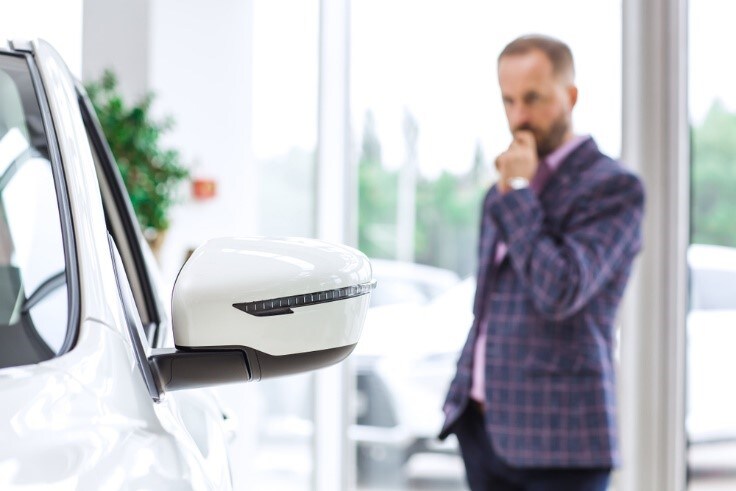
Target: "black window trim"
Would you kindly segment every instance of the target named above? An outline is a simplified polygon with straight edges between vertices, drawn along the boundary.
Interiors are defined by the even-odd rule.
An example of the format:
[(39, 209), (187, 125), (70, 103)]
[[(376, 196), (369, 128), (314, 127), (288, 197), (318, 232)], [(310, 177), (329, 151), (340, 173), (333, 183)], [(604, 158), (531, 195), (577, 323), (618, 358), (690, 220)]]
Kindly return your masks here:
[(108, 231), (108, 242), (111, 254), (118, 293), (124, 313), (128, 330), (137, 364), (139, 368), (148, 392), (153, 401), (158, 403), (162, 401), (164, 392), (157, 382), (147, 356), (146, 349), (143, 344), (142, 337), (145, 336), (138, 312), (120, 254), (113, 238)]
[(54, 357), (62, 356), (72, 350), (78, 340), (81, 318), (81, 296), (75, 233), (67, 184), (59, 145), (44, 84), (37, 66), (33, 57), (30, 53), (17, 54), (8, 52), (3, 50), (3, 54), (22, 57), (26, 60), (41, 114), (42, 121), (46, 135), (52, 171), (55, 187), (64, 249), (68, 304), (68, 319), (66, 332), (63, 344)]
[(150, 333), (148, 326), (144, 329), (151, 343), (155, 345), (159, 344), (162, 318), (160, 314), (151, 282), (139, 240), (136, 217), (115, 160), (100, 124), (85, 90), (78, 83), (76, 89), (81, 114), (90, 142), (101, 161), (100, 164), (116, 207), (120, 214), (126, 214), (121, 221), (123, 226), (125, 235), (132, 254), (136, 272), (145, 302), (146, 313), (150, 324), (155, 325)]

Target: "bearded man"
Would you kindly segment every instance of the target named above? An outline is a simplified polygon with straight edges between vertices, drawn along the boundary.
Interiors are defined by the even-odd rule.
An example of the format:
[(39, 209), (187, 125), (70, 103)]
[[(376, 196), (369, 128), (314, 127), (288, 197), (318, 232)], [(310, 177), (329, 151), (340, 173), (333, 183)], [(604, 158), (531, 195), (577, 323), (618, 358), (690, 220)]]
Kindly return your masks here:
[(483, 205), (473, 322), (444, 406), (446, 420), (439, 436), (457, 435), (471, 490), (560, 491), (602, 491), (607, 489), (611, 470), (618, 462), (614, 368), (614, 319), (635, 258), (640, 249), (644, 194), (642, 182), (613, 159), (600, 152), (592, 138), (573, 133), (572, 112), (578, 97), (572, 53), (567, 45), (555, 39), (536, 35), (518, 38), (504, 48), (497, 60), (499, 84), (513, 142), (495, 159), (500, 179), (487, 193)]

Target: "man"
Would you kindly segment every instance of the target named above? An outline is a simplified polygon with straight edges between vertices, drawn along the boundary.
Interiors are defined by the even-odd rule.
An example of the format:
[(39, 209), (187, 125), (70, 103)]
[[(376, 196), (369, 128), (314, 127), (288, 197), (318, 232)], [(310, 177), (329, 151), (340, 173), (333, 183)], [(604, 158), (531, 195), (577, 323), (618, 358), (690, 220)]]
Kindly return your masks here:
[(500, 178), (484, 198), (473, 323), (445, 403), (446, 420), (439, 438), (456, 433), (471, 490), (578, 491), (606, 490), (611, 469), (620, 462), (616, 440), (614, 366), (614, 317), (635, 257), (641, 246), (640, 229), (644, 199), (641, 181), (599, 151), (592, 138), (573, 134), (571, 113), (577, 101), (572, 54), (563, 42), (543, 36), (525, 36), (510, 43), (498, 57), (498, 78), (513, 142), (495, 161)]

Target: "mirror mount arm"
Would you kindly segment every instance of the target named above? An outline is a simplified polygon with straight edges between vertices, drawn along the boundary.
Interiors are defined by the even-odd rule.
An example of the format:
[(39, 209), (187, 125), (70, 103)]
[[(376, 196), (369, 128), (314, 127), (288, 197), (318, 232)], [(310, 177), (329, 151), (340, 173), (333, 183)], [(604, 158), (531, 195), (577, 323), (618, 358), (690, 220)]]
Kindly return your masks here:
[(238, 349), (224, 350), (204, 350), (188, 351), (169, 348), (152, 350), (148, 360), (158, 384), (160, 393), (168, 391), (204, 387), (220, 384), (225, 384), (239, 382), (249, 382), (252, 378), (252, 373), (244, 352)]

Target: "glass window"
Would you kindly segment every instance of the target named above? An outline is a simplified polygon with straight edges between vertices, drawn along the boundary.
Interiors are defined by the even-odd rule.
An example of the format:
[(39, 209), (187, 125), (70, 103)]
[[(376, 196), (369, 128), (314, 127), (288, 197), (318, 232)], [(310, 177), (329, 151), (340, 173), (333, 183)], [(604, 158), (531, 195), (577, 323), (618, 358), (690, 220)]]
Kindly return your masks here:
[(138, 316), (144, 327), (145, 338), (152, 346), (159, 346), (163, 341), (165, 326), (159, 325), (159, 306), (156, 300), (155, 276), (156, 270), (147, 263), (143, 255), (145, 250), (139, 240), (139, 224), (126, 205), (129, 199), (115, 162), (107, 156), (113, 157), (101, 128), (97, 122), (93, 107), (80, 98), (80, 110), (85, 117), (85, 124), (100, 188), (107, 228), (115, 244), (124, 266), (124, 272), (134, 297)]
[(700, 0), (689, 4), (689, 108), (691, 128), (691, 242), (688, 252), (690, 295), (690, 309), (687, 317), (686, 344), (687, 368), (686, 428), (688, 439), (688, 490), (704, 491), (736, 488), (736, 395), (732, 389), (731, 375), (736, 369), (733, 347), (736, 342), (736, 222), (732, 219), (736, 213), (736, 93), (736, 67), (715, 55), (736, 41), (732, 20), (736, 14), (736, 4), (726, 0)]
[[(252, 135), (257, 195), (257, 234), (267, 236), (315, 236), (314, 218), (315, 160), (317, 144), (319, 2), (315, 0), (255, 0), (252, 6)], [(248, 409), (238, 415), (253, 438), (234, 442), (231, 448), (233, 456), (233, 476), (235, 489), (259, 489), (296, 491), (312, 489), (313, 447), (312, 373), (307, 373), (237, 386), (227, 386), (217, 390), (223, 400), (233, 408), (243, 407), (243, 400), (249, 401)]]
[(276, 1), (255, 1), (253, 5), (253, 76), (252, 141), (258, 179), (258, 221), (259, 233), (271, 236), (314, 236), (314, 175), (317, 139), (318, 59), (318, 20), (319, 7), (317, 1), (280, 0)]
[[(351, 2), (351, 129), (356, 151), (359, 180), (359, 248), (371, 257), (395, 262), (388, 272), (374, 271), (379, 285), (359, 344), (351, 357), (357, 368), (357, 424), (351, 433), (356, 442), (359, 489), (465, 489), (464, 472), (453, 440), (441, 444), (435, 439), (442, 422), (441, 406), (459, 352), (472, 321), (471, 311), (474, 288), (473, 280), (456, 281), (474, 274), (481, 198), (496, 178), (494, 158), (509, 146), (510, 136), (497, 80), (496, 57), (508, 42), (526, 33), (550, 34), (568, 43), (574, 53), (579, 100), (573, 114), (575, 133), (592, 135), (604, 153), (619, 156), (621, 140), (621, 0), (590, 2), (585, 0), (496, 2), (477, 0), (426, 2), (419, 0), (355, 0)], [(416, 294), (424, 276), (404, 266), (416, 263), (432, 266), (456, 276), (444, 284), (445, 292), (435, 297)], [(413, 282), (395, 283), (400, 270)], [(395, 348), (411, 346), (411, 357)], [(382, 293), (390, 293), (393, 298), (387, 301)]]
[(61, 350), (66, 337), (68, 321), (68, 304), (64, 249), (55, 185), (40, 111), (26, 61), (21, 57), (0, 56), (0, 367), (36, 363), (53, 357)]

